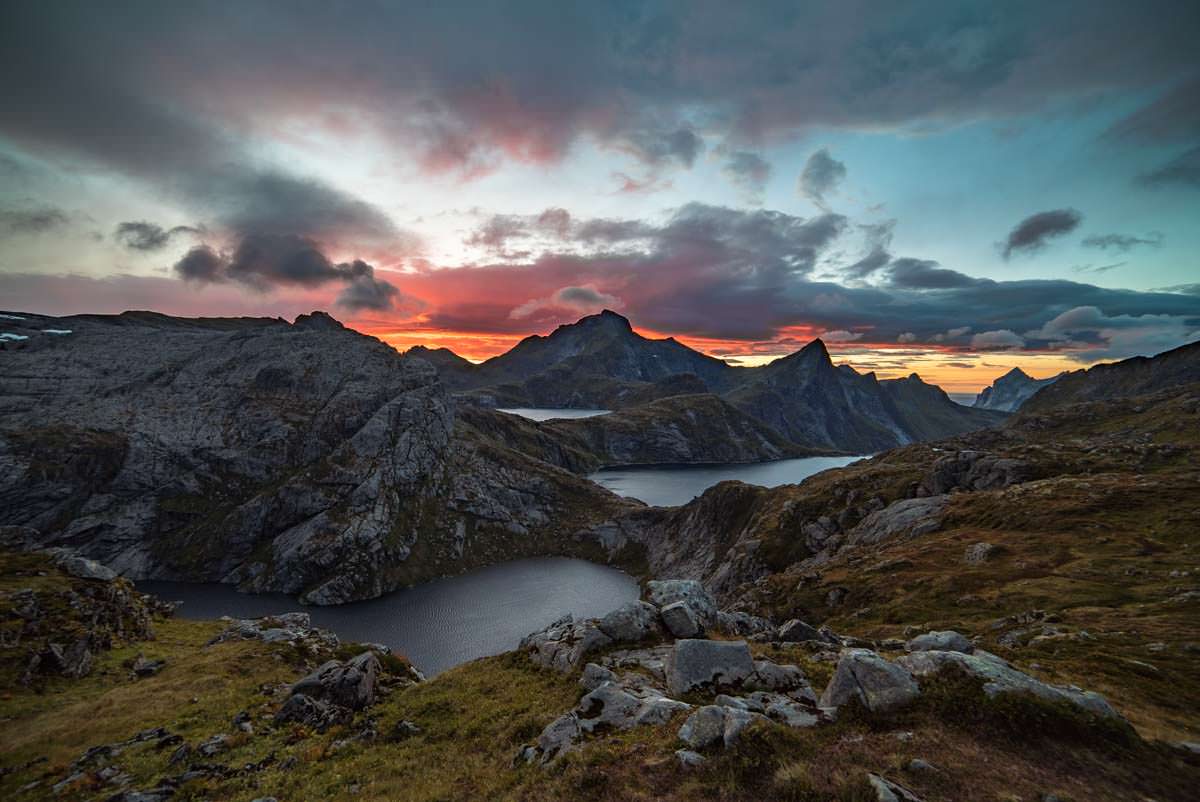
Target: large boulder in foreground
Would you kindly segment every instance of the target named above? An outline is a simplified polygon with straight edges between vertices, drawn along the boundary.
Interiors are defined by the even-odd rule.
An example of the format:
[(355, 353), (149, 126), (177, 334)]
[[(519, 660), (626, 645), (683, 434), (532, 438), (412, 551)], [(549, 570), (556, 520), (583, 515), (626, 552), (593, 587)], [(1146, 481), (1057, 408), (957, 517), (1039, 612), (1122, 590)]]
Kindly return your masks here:
[(676, 640), (667, 669), (668, 690), (674, 694), (684, 694), (697, 689), (740, 685), (754, 675), (755, 667), (746, 641), (722, 641), (695, 639)]
[(919, 686), (906, 668), (890, 662), (869, 649), (847, 649), (842, 652), (834, 674), (820, 699), (820, 707), (839, 707), (855, 699), (871, 712), (889, 712), (914, 701), (919, 695)]

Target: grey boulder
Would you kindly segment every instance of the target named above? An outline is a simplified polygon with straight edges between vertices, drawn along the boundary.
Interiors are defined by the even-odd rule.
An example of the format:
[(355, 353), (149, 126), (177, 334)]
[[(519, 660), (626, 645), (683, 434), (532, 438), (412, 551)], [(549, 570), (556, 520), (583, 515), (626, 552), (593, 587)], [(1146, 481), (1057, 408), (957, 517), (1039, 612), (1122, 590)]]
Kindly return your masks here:
[(1024, 693), (1052, 701), (1066, 701), (1087, 712), (1100, 717), (1118, 720), (1124, 719), (1100, 694), (1070, 686), (1061, 686), (1045, 683), (1014, 668), (997, 656), (981, 649), (972, 654), (950, 651), (925, 651), (913, 652), (898, 659), (898, 663), (916, 676), (930, 676), (952, 667), (984, 681), (983, 690), (989, 696), (1011, 693)]
[(866, 649), (847, 649), (842, 652), (834, 674), (820, 699), (821, 708), (839, 707), (855, 699), (871, 712), (888, 712), (909, 704), (919, 696), (919, 686), (907, 669), (899, 665), (889, 662), (874, 652)]
[(958, 632), (948, 630), (946, 631), (933, 631), (914, 637), (905, 644), (906, 650), (910, 652), (923, 651), (952, 651), (967, 654), (974, 652), (975, 648), (972, 642)]
[(600, 631), (614, 642), (638, 642), (659, 634), (658, 619), (658, 610), (655, 606), (643, 601), (634, 601), (621, 606), (604, 616), (597, 624)]
[(360, 710), (372, 704), (374, 700), (380, 664), (373, 652), (367, 651), (344, 663), (337, 661), (329, 661), (310, 674), (293, 685), (291, 691), (293, 695), (305, 695), (315, 699), (323, 699), (333, 704), (353, 710)]
[(693, 609), (684, 601), (679, 601), (664, 606), (661, 610), (661, 615), (664, 625), (674, 638), (694, 638), (703, 634), (703, 630)]
[(678, 733), (680, 739), (694, 749), (704, 749), (724, 740), (726, 708), (715, 705), (707, 705), (693, 712), (681, 727)]
[(667, 673), (668, 690), (673, 694), (683, 694), (699, 688), (716, 688), (726, 686), (739, 686), (753, 675), (755, 668), (746, 641), (723, 641), (692, 639), (681, 639), (676, 641), (670, 657)]
[(716, 625), (718, 620), (718, 609), (715, 599), (700, 582), (693, 580), (652, 580), (647, 583), (647, 596), (651, 602), (660, 608), (678, 602), (683, 602), (692, 610), (700, 627), (705, 630)]

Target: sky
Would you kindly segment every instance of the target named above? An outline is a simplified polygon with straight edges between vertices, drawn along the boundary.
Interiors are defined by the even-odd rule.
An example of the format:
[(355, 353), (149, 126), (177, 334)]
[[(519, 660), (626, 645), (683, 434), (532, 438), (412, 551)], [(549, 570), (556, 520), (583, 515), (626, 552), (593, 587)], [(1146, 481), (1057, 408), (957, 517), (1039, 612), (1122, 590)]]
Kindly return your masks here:
[(319, 308), (398, 347), (444, 346), (477, 361), (605, 307), (623, 313), (646, 336), (670, 336), (735, 364), (762, 364), (821, 336), (837, 360), (887, 378), (916, 372), (954, 392), (975, 391), (1016, 365), (1038, 378), (1102, 361), (1158, 353), (1200, 337), (1200, 4), (1181, 2), (686, 2), (315, 2), (93, 3), (45, 1), (0, 4), (0, 309), (53, 314), (153, 309), (171, 314), (293, 316)]

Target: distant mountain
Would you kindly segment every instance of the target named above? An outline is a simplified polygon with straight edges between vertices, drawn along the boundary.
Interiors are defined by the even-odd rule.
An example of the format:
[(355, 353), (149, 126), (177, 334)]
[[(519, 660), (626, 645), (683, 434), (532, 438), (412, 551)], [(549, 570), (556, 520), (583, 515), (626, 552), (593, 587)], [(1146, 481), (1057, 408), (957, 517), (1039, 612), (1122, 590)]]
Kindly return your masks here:
[(1054, 383), (1041, 389), (1020, 408), (1022, 412), (1039, 412), (1062, 405), (1120, 398), (1151, 393), (1194, 382), (1200, 382), (1200, 340), (1151, 357), (1136, 357), (1113, 363), (1097, 365), (1089, 369), (1075, 371), (1061, 375)]
[(1015, 412), (1029, 398), (1042, 388), (1056, 381), (1063, 374), (1045, 379), (1033, 379), (1017, 366), (1007, 373), (995, 380), (992, 385), (983, 389), (977, 396), (973, 404), (974, 408), (988, 409), (1006, 412)]
[(717, 394), (743, 413), (761, 421), (785, 439), (803, 448), (865, 453), (925, 439), (942, 437), (997, 424), (1003, 416), (991, 410), (974, 410), (954, 403), (939, 389), (918, 380), (879, 381), (874, 374), (860, 374), (847, 366), (835, 367), (823, 342), (816, 340), (795, 353), (758, 368), (736, 367), (698, 352), (672, 339), (648, 339), (634, 332), (627, 319), (609, 310), (558, 328), (548, 336), (530, 336), (508, 352), (479, 365), (463, 365), (442, 357), (444, 379), (449, 387), (465, 391), (464, 397), (486, 406), (572, 407), (626, 409), (671, 396)]

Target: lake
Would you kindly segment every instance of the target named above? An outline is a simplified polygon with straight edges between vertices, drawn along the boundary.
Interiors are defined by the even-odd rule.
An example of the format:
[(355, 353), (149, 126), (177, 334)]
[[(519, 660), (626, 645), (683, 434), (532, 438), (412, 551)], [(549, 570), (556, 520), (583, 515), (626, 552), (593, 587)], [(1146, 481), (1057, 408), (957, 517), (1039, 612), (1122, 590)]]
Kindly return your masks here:
[(594, 409), (544, 408), (497, 408), (498, 411), (516, 415), (536, 421), (543, 421), (557, 419), (578, 419), (610, 414), (611, 410)]
[(809, 476), (824, 470), (844, 466), (864, 458), (860, 456), (838, 456), (789, 459), (760, 463), (744, 464), (653, 466), (602, 469), (587, 477), (623, 497), (635, 498), (653, 506), (672, 506), (685, 504), (719, 482), (727, 480), (738, 480), (751, 484), (769, 487), (798, 483)]
[(213, 619), (221, 617), (252, 618), (300, 610), (310, 613), (314, 625), (329, 629), (345, 640), (382, 643), (407, 657), (429, 677), (470, 660), (514, 649), (525, 635), (538, 630), (568, 612), (578, 617), (599, 617), (640, 595), (635, 579), (618, 570), (577, 559), (550, 557), (517, 560), (401, 590), (376, 599), (331, 607), (303, 607), (284, 594), (241, 594), (230, 585), (151, 581), (137, 582), (138, 589), (167, 600), (184, 602), (175, 614), (189, 619)]

